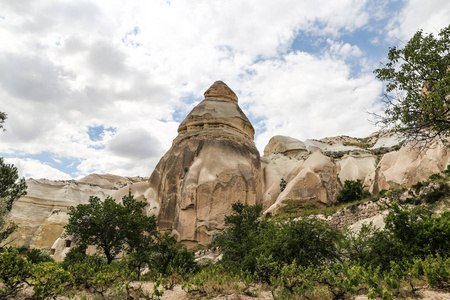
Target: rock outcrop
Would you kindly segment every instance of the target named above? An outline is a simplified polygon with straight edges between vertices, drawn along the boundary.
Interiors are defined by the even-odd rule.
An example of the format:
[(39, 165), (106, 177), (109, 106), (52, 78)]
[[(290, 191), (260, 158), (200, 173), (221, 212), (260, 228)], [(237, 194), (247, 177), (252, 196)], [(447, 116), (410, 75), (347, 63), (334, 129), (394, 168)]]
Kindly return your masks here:
[(249, 121), (238, 105), (238, 99), (235, 93), (223, 82), (217, 81), (204, 93), (205, 99), (192, 110), (178, 128), (178, 134), (169, 150), (159, 162), (150, 178), (149, 200), (151, 209), (147, 213), (158, 215), (159, 230), (168, 231), (177, 236), (179, 240), (191, 247), (199, 244), (206, 245), (212, 232), (223, 229), (224, 223), (224, 216), (231, 212), (231, 204), (238, 201), (252, 205), (261, 202), (261, 166), (259, 153), (254, 144), (254, 129)]
[(450, 152), (447, 147), (436, 141), (432, 143), (428, 149), (421, 151), (417, 148), (412, 148), (412, 145), (406, 144), (397, 151), (393, 151), (386, 154), (382, 157), (375, 170), (369, 173), (365, 179), (365, 185), (368, 186), (371, 193), (377, 193), (383, 189), (388, 189), (397, 188), (401, 186), (409, 186), (421, 181), (426, 180), (430, 175), (440, 172), (446, 168), (450, 161)]
[(92, 174), (79, 180), (54, 181), (43, 179), (27, 179), (27, 195), (14, 202), (10, 217), (19, 227), (9, 238), (6, 242), (12, 241), (10, 244), (21, 247), (47, 249), (51, 248), (52, 244), (62, 235), (63, 227), (68, 223), (68, 208), (80, 204), (88, 203), (89, 197), (94, 196), (104, 199), (109, 195), (120, 192), (121, 188), (127, 191), (134, 183), (138, 184), (140, 180), (149, 187), (146, 178), (130, 178), (107, 174), (100, 175)]
[[(327, 138), (320, 140), (308, 140), (304, 142), (288, 137), (277, 136), (272, 138), (266, 147), (262, 158), (263, 182), (263, 204), (267, 207), (266, 214), (273, 214), (290, 203), (298, 207), (318, 207), (332, 205), (336, 200), (336, 196), (342, 188), (345, 180), (361, 180), (371, 193), (377, 193), (383, 189), (390, 189), (402, 186), (408, 186), (427, 179), (432, 174), (442, 172), (450, 162), (450, 151), (439, 142), (432, 143), (431, 148), (421, 152), (409, 144), (403, 145), (403, 139), (386, 131), (382, 131), (371, 135), (363, 140), (344, 136)], [(286, 181), (285, 189), (281, 191), (280, 184), (282, 179)]]

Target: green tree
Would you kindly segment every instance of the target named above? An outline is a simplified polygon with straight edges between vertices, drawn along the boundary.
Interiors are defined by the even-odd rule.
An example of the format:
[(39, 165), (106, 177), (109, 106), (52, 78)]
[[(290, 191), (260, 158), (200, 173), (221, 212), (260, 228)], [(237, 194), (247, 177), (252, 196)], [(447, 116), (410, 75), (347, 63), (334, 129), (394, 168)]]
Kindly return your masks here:
[(17, 227), (14, 223), (7, 220), (7, 217), (12, 208), (13, 202), (22, 196), (26, 195), (27, 186), (24, 178), (19, 179), (17, 168), (13, 164), (4, 164), (4, 159), (0, 156), (0, 243), (4, 241)]
[(224, 262), (238, 268), (241, 267), (245, 269), (253, 269), (256, 264), (256, 260), (257, 256), (252, 254), (255, 250), (258, 244), (257, 237), (258, 230), (261, 219), (262, 205), (256, 205), (252, 206), (238, 202), (232, 204), (232, 214), (225, 217), (225, 223), (226, 229), (222, 235), (217, 238), (217, 242), (223, 253), (223, 262)]
[(7, 117), (7, 114), (3, 112), (0, 112), (0, 129), (6, 130), (3, 128), (3, 124)]
[(304, 218), (299, 220), (290, 219), (281, 221), (274, 221), (270, 220), (261, 225), (258, 241), (258, 250), (267, 257), (271, 255), (273, 259), (284, 264), (290, 264), (295, 260), (298, 265), (306, 267), (313, 266), (317, 266), (328, 262), (337, 260), (340, 254), (337, 246), (343, 235), (337, 230), (324, 221), (316, 218)]
[(370, 196), (369, 192), (364, 190), (364, 186), (362, 183), (359, 179), (355, 181), (351, 180), (345, 180), (343, 189), (337, 197), (337, 201), (341, 203), (351, 202), (363, 199), (364, 198)]
[(374, 72), (379, 80), (386, 82), (386, 91), (384, 99), (385, 105), (384, 115), (378, 117), (377, 123), (387, 128), (393, 127), (393, 130), (402, 134), (410, 141), (418, 142), (424, 140), (423, 148), (436, 138), (446, 143), (450, 133), (450, 121), (449, 117), (450, 107), (450, 25), (440, 31), (436, 37), (432, 34), (424, 34), (422, 30), (418, 31), (402, 48), (393, 47), (389, 49), (388, 62)]
[(118, 203), (109, 196), (102, 202), (99, 197), (91, 196), (88, 204), (81, 204), (76, 207), (70, 208), (69, 215), (69, 222), (65, 227), (66, 231), (66, 235), (72, 235), (75, 243), (84, 249), (89, 245), (93, 245), (102, 251), (106, 258), (108, 265), (121, 251), (125, 251), (129, 253), (138, 253), (139, 262), (142, 258), (141, 252), (150, 247), (153, 242), (153, 238), (156, 233), (157, 225), (156, 218), (143, 215), (143, 210), (147, 203), (135, 200), (132, 195), (124, 196), (122, 200), (123, 204)]

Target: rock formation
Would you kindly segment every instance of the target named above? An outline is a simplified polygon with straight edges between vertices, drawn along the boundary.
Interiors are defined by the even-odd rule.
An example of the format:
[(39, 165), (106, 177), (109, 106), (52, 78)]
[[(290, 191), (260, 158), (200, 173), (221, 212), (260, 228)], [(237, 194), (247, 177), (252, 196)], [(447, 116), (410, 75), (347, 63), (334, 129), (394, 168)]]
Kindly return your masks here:
[(199, 244), (206, 245), (209, 241), (209, 237), (213, 231), (222, 230), (224, 225), (224, 216), (231, 212), (231, 204), (238, 201), (252, 205), (261, 202), (261, 166), (259, 153), (254, 144), (254, 129), (249, 121), (238, 105), (238, 99), (235, 93), (223, 82), (217, 80), (204, 94), (205, 99), (192, 110), (178, 128), (178, 135), (173, 142), (172, 146), (157, 165), (149, 180), (150, 186), (149, 198), (150, 206), (149, 214), (157, 214), (159, 227), (163, 231), (168, 231), (177, 236), (179, 240), (191, 247)]
[[(11, 214), (12, 219), (20, 228), (9, 238), (13, 245), (34, 248), (55, 248), (56, 258), (61, 259), (67, 251), (68, 240), (59, 238), (68, 219), (68, 207), (88, 202), (89, 197), (93, 195), (103, 199), (110, 195), (118, 201), (130, 192), (139, 200), (148, 202), (146, 215), (157, 215), (159, 229), (176, 235), (178, 239), (189, 247), (208, 244), (212, 232), (224, 230), (224, 216), (231, 213), (231, 204), (238, 201), (248, 204), (262, 204), (266, 214), (275, 214), (290, 203), (300, 207), (322, 207), (332, 205), (346, 180), (361, 180), (370, 192), (377, 194), (380, 190), (412, 185), (446, 168), (450, 161), (450, 154), (444, 146), (436, 141), (430, 149), (420, 153), (407, 145), (403, 145), (403, 139), (386, 131), (375, 133), (363, 139), (344, 136), (302, 141), (287, 136), (275, 136), (268, 143), (261, 158), (254, 144), (254, 129), (238, 105), (238, 96), (224, 83), (218, 80), (204, 94), (205, 99), (192, 110), (178, 127), (178, 134), (169, 150), (161, 159), (149, 179), (93, 174), (79, 180), (61, 181), (27, 179), (28, 195), (15, 202)], [(358, 219), (374, 215), (373, 211), (360, 215)], [(336, 219), (343, 219), (343, 215), (336, 215)]]
[[(284, 207), (290, 202), (299, 207), (318, 207), (332, 205), (336, 200), (336, 196), (342, 188), (345, 180), (361, 180), (371, 193), (377, 193), (383, 189), (390, 189), (402, 186), (408, 186), (427, 179), (430, 175), (440, 172), (446, 168), (450, 161), (450, 151), (438, 142), (433, 143), (430, 148), (423, 152), (412, 148), (410, 144), (403, 145), (403, 139), (388, 132), (382, 131), (371, 135), (363, 140), (344, 136), (314, 140), (299, 141), (289, 137), (276, 136), (271, 139), (266, 147), (262, 158), (263, 182), (263, 204), (267, 207), (266, 214), (272, 214)], [(280, 183), (282, 177), (286, 182), (286, 188), (281, 192)]]
[(109, 195), (119, 192), (124, 187), (128, 192), (128, 186), (141, 181), (148, 186), (146, 178), (129, 178), (106, 174), (101, 175), (91, 174), (79, 180), (54, 181), (43, 179), (28, 179), (27, 182), (28, 187), (26, 196), (22, 197), (14, 202), (10, 217), (19, 227), (9, 238), (6, 242), (12, 241), (12, 244), (20, 247), (47, 249), (51, 248), (56, 239), (60, 237), (63, 231), (63, 227), (68, 223), (68, 208), (80, 204), (88, 203), (89, 197), (94, 196), (104, 199)]
[(436, 141), (431, 144), (429, 148), (421, 152), (418, 148), (413, 148), (408, 144), (395, 151), (386, 154), (382, 157), (375, 170), (369, 173), (365, 179), (365, 185), (368, 186), (371, 193), (377, 193), (383, 189), (388, 189), (397, 188), (401, 186), (409, 186), (421, 181), (426, 180), (430, 175), (440, 172), (446, 168), (450, 161), (450, 151), (444, 145)]

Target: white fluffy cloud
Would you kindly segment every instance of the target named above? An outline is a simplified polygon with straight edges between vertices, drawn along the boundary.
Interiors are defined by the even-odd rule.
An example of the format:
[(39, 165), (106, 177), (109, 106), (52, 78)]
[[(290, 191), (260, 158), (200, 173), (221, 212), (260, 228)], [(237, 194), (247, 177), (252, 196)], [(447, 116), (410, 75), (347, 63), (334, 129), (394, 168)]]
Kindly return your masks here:
[(37, 179), (44, 178), (54, 180), (65, 180), (73, 178), (70, 175), (63, 172), (46, 164), (41, 163), (39, 160), (31, 159), (6, 158), (5, 162), (9, 164), (13, 164), (17, 168), (19, 176), (22, 177), (33, 178)]
[[(390, 1), (373, 2), (354, 0), (332, 1), (261, 0), (201, 1), (175, 0), (171, 1), (67, 0), (38, 0), (33, 1), (6, 1), (0, 13), (0, 109), (7, 113), (6, 132), (1, 134), (0, 152), (16, 159), (27, 176), (56, 178), (78, 177), (94, 172), (147, 177), (176, 136), (178, 124), (202, 97), (203, 92), (216, 80), (223, 80), (238, 94), (241, 106), (257, 128), (256, 144), (261, 152), (271, 135), (282, 134), (302, 139), (344, 134), (363, 136), (376, 129), (367, 120), (366, 110), (379, 110), (377, 97), (382, 88), (370, 72), (375, 60), (354, 41), (346, 40), (360, 32), (377, 33), (369, 39), (381, 45), (387, 32), (391, 36), (397, 34), (407, 37), (416, 31), (417, 26), (441, 27), (449, 23), (448, 3), (431, 1), (426, 7), (419, 1), (408, 1), (386, 28)], [(58, 172), (58, 163), (52, 167), (29, 157), (42, 153), (53, 155), (53, 161), (74, 164)], [(105, 129), (93, 139), (88, 132), (93, 128)]]
[(393, 40), (398, 39), (406, 41), (414, 35), (414, 33), (421, 29), (426, 33), (432, 33), (436, 35), (440, 29), (449, 25), (450, 23), (450, 2), (445, 0), (433, 0), (429, 1), (415, 0), (406, 1), (405, 7), (398, 13), (396, 17), (392, 19), (388, 26), (389, 31), (388, 34)]

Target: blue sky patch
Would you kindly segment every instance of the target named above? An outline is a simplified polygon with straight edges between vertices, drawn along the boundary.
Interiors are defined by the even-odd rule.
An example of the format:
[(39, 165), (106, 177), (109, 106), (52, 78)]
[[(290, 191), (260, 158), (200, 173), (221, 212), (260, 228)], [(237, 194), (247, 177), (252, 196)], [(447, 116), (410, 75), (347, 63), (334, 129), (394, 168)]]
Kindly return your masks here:
[(92, 126), (88, 127), (88, 133), (90, 140), (96, 142), (96, 141), (100, 141), (103, 139), (103, 135), (105, 131), (109, 131), (113, 133), (117, 132), (116, 131), (116, 129), (112, 127), (108, 127), (106, 128), (102, 125), (98, 126)]
[(57, 154), (50, 152), (45, 151), (37, 154), (30, 154), (14, 153), (10, 154), (0, 153), (1, 157), (9, 158), (30, 159), (37, 160), (42, 163), (70, 175), (70, 176), (74, 178), (78, 176), (79, 172), (77, 168), (81, 163), (82, 161), (81, 159), (72, 157), (59, 157)]

